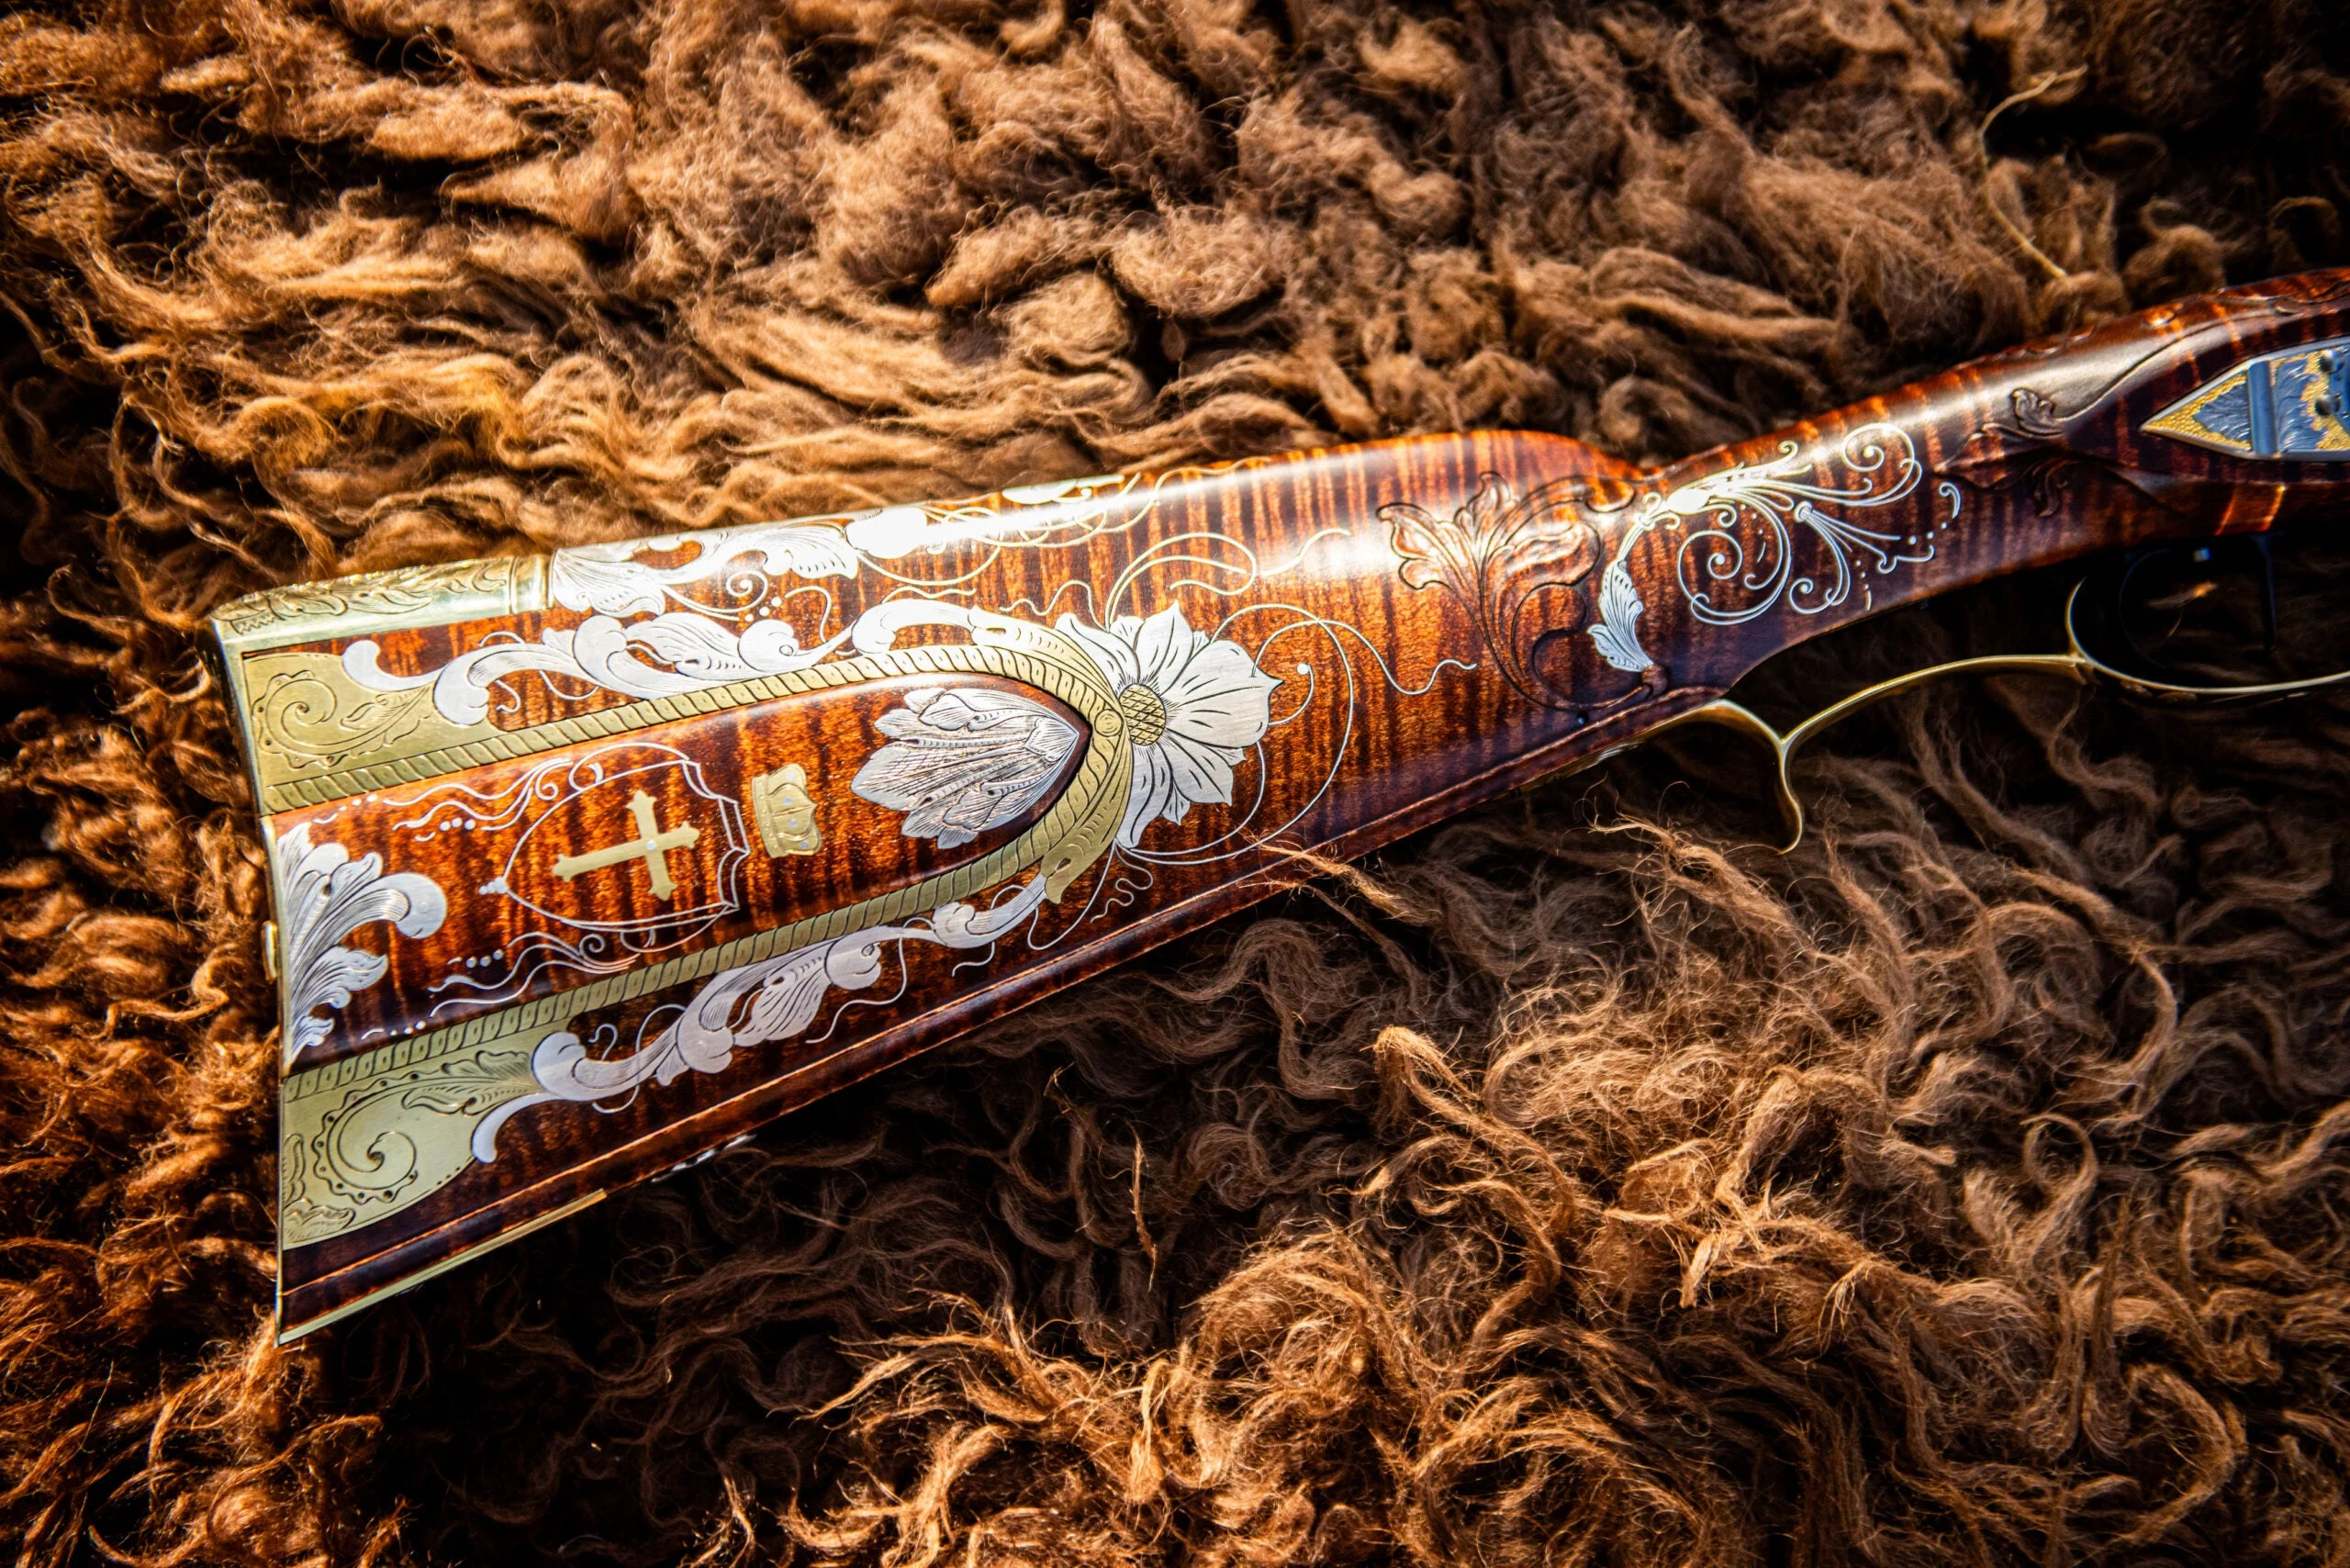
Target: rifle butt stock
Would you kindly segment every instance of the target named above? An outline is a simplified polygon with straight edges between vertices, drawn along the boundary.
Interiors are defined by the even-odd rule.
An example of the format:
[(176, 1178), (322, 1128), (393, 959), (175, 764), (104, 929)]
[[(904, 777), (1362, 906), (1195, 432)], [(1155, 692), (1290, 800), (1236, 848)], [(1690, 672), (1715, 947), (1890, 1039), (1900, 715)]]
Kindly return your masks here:
[(1480, 801), (1638, 739), (1707, 703), (1773, 653), (1848, 621), (1985, 577), (2131, 543), (2257, 530), (2332, 506), (2350, 470), (2350, 274), (2324, 274), (2230, 291), (1998, 355), (1762, 439), (1646, 471), (1553, 435), (1482, 431), (1029, 487), (961, 502), (898, 506), (272, 588), (225, 606), (212, 622), (269, 854), (282, 1004), (280, 1329), (289, 1339), (1008, 1011)]

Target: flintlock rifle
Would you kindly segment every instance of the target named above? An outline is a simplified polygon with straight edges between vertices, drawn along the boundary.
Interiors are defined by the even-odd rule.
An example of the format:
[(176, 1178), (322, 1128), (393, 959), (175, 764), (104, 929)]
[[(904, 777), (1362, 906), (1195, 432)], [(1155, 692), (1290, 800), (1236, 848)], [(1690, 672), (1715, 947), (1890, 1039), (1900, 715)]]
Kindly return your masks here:
[[(279, 1335), (287, 1341), (971, 1027), (1465, 807), (1693, 719), (1729, 722), (1776, 748), (1781, 803), (1799, 832), (1785, 758), (1821, 722), (1932, 672), (1886, 684), (1783, 735), (1723, 695), (1745, 671), (1796, 642), (1866, 615), (2000, 574), (2122, 546), (2253, 532), (2337, 505), (2350, 471), (2350, 271), (2240, 287), (1997, 355), (1779, 432), (1650, 471), (1547, 433), (1472, 432), (1016, 487), (997, 494), (401, 570), (273, 589), (226, 605), (212, 622), (263, 822), (276, 917), (266, 942), (282, 1000)], [(2070, 651), (1944, 666), (2116, 675), (2156, 697), (2185, 690), (2092, 655), (2076, 631)]]

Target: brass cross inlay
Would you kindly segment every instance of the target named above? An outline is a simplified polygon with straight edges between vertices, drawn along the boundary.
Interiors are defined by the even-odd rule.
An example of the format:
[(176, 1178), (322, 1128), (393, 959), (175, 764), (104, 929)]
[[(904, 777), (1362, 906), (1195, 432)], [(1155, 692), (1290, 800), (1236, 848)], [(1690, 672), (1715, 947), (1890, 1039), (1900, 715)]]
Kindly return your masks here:
[(568, 881), (582, 873), (642, 858), (651, 872), (651, 890), (655, 897), (666, 901), (677, 890), (666, 868), (666, 854), (672, 848), (689, 848), (699, 840), (699, 829), (689, 826), (661, 832), (655, 817), (654, 801), (641, 789), (634, 793), (628, 804), (640, 835), (634, 840), (598, 850), (557, 859), (552, 868), (555, 875)]

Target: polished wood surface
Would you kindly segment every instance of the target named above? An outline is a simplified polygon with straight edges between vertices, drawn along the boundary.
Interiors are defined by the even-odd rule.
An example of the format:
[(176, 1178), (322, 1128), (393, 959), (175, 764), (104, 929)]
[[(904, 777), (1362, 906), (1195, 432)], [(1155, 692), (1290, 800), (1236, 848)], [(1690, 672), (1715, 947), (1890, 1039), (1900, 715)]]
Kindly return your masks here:
[[(338, 1011), (331, 1032), (294, 1058), (295, 1069), (325, 1065), (399, 1037), (554, 992), (655, 957), (695, 952), (939, 875), (1018, 837), (1058, 797), (1053, 788), (1003, 823), (950, 849), (900, 832), (900, 815), (851, 792), (848, 782), (884, 741), (876, 725), (912, 690), (1010, 690), (1014, 684), (981, 673), (892, 677), (649, 727), (599, 745), (484, 767), (427, 784), (370, 792), (277, 815), (272, 828), (370, 846), (392, 864), (426, 873), (453, 893), (448, 916), (431, 935), (393, 942), (387, 975)], [(796, 766), (813, 821), (812, 845), (778, 856), (765, 847), (750, 796), (755, 779)], [(681, 839), (656, 851), (666, 888), (656, 885), (644, 855), (613, 853), (640, 839), (631, 802), (641, 791), (659, 834)], [(1081, 721), (1046, 692), (1022, 692), (1076, 730)]]
[[(459, 1254), (668, 1164), (1306, 876), (1297, 851), (1351, 857), (1536, 776), (1634, 740), (1717, 696), (1763, 658), (1830, 627), (1987, 577), (2145, 540), (2252, 530), (2333, 505), (2350, 468), (2331, 456), (2338, 409), (2314, 392), (2304, 442), (2182, 439), (2147, 426), (2248, 362), (2350, 333), (2350, 274), (2319, 274), (2179, 305), (1998, 356), (1767, 437), (1645, 472), (1556, 436), (1494, 431), (1422, 438), (813, 522), (807, 550), (838, 537), (856, 557), (729, 558), (695, 538), (650, 544), (622, 566), (660, 578), (653, 599), (563, 577), (543, 609), (228, 652), (231, 660), (334, 655), (411, 687), (489, 647), (573, 648), (666, 616), (712, 620), (767, 658), (852, 657), (851, 632), (909, 602), (1091, 632), (1113, 704), (1093, 708), (1001, 666), (903, 674), (656, 722), (642, 695), (530, 668), (493, 678), (482, 729), (541, 747), (385, 787), (339, 757), (303, 762), (312, 803), (272, 812), (268, 827), (433, 879), (450, 907), (427, 935), (375, 925), (353, 941), (386, 960), (384, 977), (316, 1016), (323, 1032), (289, 1063), (288, 1094), (351, 1094), (394, 1042), (517, 1003), (610, 997), (556, 1024), (594, 1060), (620, 1058), (703, 1007), (754, 931), (791, 925), (809, 943), (851, 940), (810, 921), (1015, 852), (1077, 812), (1092, 759), (1133, 745), (1134, 789), (1164, 798), (1051, 899), (1028, 891), (1030, 864), (951, 902), (1021, 916), (993, 941), (939, 942), (952, 918), (897, 916), (878, 956), (842, 946), (805, 1026), (743, 1024), (757, 1006), (785, 1012), (779, 980), (718, 1020), (742, 1042), (719, 1067), (681, 1068), (602, 1102), (532, 1099), (481, 1136), (485, 1157), (397, 1212), (283, 1253), (283, 1323), (296, 1330)], [(986, 690), (1049, 715), (1075, 739), (1017, 810), (952, 848), (855, 787), (920, 691)], [(755, 823), (754, 780), (798, 767), (821, 847), (776, 853)], [(894, 630), (888, 656), (972, 642), (969, 626), (916, 620)], [(658, 959), (682, 980), (624, 995), (583, 989)], [(590, 742), (539, 743), (582, 713), (624, 727)], [(643, 823), (694, 841), (640, 854)]]

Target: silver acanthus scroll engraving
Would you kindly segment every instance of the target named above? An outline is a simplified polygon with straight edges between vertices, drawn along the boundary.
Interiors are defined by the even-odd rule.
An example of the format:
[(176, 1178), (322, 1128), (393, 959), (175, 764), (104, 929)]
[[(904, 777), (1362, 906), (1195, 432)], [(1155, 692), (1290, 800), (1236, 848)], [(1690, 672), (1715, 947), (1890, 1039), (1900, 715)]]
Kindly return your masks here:
[(386, 922), (402, 935), (418, 939), (436, 933), (447, 916), (444, 892), (430, 878), (412, 872), (385, 872), (381, 857), (371, 852), (353, 861), (342, 846), (330, 841), (312, 845), (307, 825), (297, 825), (278, 837), (274, 853), (280, 871), (279, 910), (284, 930), (285, 994), (282, 1061), (288, 1069), (306, 1049), (324, 1039), (334, 1025), (330, 1013), (348, 1004), (353, 993), (378, 982), (389, 968), (386, 957), (341, 944), (363, 925)]
[[(729, 666), (790, 665), (776, 681), (811, 690), (846, 655), (893, 676), (944, 666), (1037, 686), (1057, 722), (1073, 710), (1086, 733), (1034, 802), (1044, 813), (1016, 839), (921, 886), (807, 921), (778, 941), (763, 933), (690, 973), (687, 957), (595, 980), (509, 1013), (465, 1020), (288, 1080), (285, 1101), (285, 1246), (309, 1245), (404, 1210), (495, 1153), (497, 1127), (529, 1104), (565, 1102), (612, 1110), (640, 1087), (724, 1066), (723, 1051), (790, 1041), (816, 1053), (863, 1008), (915, 981), (907, 961), (923, 949), (952, 953), (957, 972), (993, 963), (1003, 941), (1043, 954), (1090, 922), (1130, 907), (1163, 868), (1239, 861), (1278, 843), (1324, 801), (1364, 718), (1365, 681), (1418, 697), (1448, 671), (1476, 667), (1447, 656), (1410, 678), (1388, 667), (1380, 642), (1349, 624), (1252, 591), (1348, 531), (1319, 530), (1281, 561), (1260, 561), (1244, 538), (1199, 528), (1148, 537), (1113, 581), (1046, 573), (1038, 593), (987, 612), (955, 601), (1005, 553), (1061, 553), (1140, 524), (1177, 476), (1104, 476), (1005, 492), (1001, 502), (900, 509), (598, 547), (594, 558), (549, 562), (540, 584), (549, 602), (585, 618), (567, 644), (497, 635), (457, 655), (490, 655), (456, 673), (395, 666), (363, 685), (340, 655), (312, 656), (353, 698), (397, 705), (421, 727), (401, 755), (477, 737), (480, 715), (512, 694), (492, 659), (517, 675), (545, 673), (559, 701), (577, 678), (633, 696), (705, 688)], [(849, 562), (901, 596), (867, 608), (838, 635), (830, 584)], [(1269, 791), (1268, 748), (1326, 721), (1314, 745), (1326, 765)], [(598, 1027), (598, 1013), (655, 989), (687, 999)], [(1153, 590), (1163, 567), (1197, 610), (1233, 601), (1196, 626)], [(939, 820), (987, 824), (1000, 813), (968, 800)], [(1024, 816), (1016, 768), (999, 830)], [(1207, 804), (1229, 807), (1226, 821), (1192, 832)], [(911, 633), (957, 627), (968, 643)], [(1328, 652), (1318, 665), (1295, 656), (1308, 647)]]
[(1040, 704), (1018, 694), (982, 689), (925, 688), (908, 693), (905, 705), (882, 715), (877, 727), (891, 740), (875, 751), (850, 782), (853, 793), (906, 815), (902, 829), (908, 836), (934, 839), (941, 848), (954, 848), (1016, 819), (1033, 806), (1060, 772), (1078, 744), (1079, 731)]
[[(526, 673), (579, 681), (641, 700), (687, 695), (755, 677), (794, 672), (819, 665), (849, 639), (846, 633), (805, 646), (786, 619), (765, 613), (778, 582), (855, 577), (864, 558), (890, 559), (974, 536), (1002, 546), (1073, 543), (1102, 527), (1138, 479), (1107, 476), (1003, 492), (1013, 510), (898, 507), (856, 515), (845, 523), (798, 521), (567, 549), (547, 561), (547, 595), (560, 607), (590, 614), (575, 628), (543, 630), (535, 643), (505, 636), (472, 648), (432, 670), (408, 676), (380, 667), (381, 646), (371, 638), (352, 642), (341, 655), (341, 673), (356, 690), (373, 695), (336, 734), (336, 760), (352, 752), (384, 748), (417, 727), (420, 698), (444, 724), (464, 728), (486, 722), (498, 682)], [(662, 566), (648, 559), (691, 550), (684, 564)]]
[[(560, 1099), (595, 1103), (691, 1072), (722, 1072), (738, 1050), (795, 1037), (809, 1029), (831, 990), (866, 991), (880, 980), (888, 950), (907, 942), (958, 950), (988, 948), (1027, 924), (1048, 901), (1046, 879), (1040, 872), (985, 907), (951, 902), (922, 920), (843, 935), (722, 973), (702, 987), (674, 1019), (625, 1056), (597, 1058), (572, 1030), (550, 1033), (532, 1050), (532, 1070), (540, 1092), (495, 1113), (475, 1134), (476, 1159), (490, 1160), (498, 1126), (524, 1106)], [(1115, 699), (1134, 765), (1114, 844), (1133, 850), (1152, 821), (1181, 823), (1195, 804), (1232, 802), (1234, 767), (1270, 727), (1270, 696), (1279, 684), (1239, 645), (1193, 630), (1176, 606), (1147, 618), (1120, 617), (1105, 630), (1065, 615), (1054, 629), (1091, 658)], [(852, 786), (862, 796), (909, 812), (906, 833), (953, 846), (1019, 815), (1057, 772), (1078, 736), (1072, 728), (1039, 706), (1012, 699), (1001, 706), (971, 706), (993, 692), (918, 690), (881, 722), (902, 752), (875, 771), (891, 747), (882, 747)], [(886, 648), (894, 639), (899, 616), (954, 620), (954, 607), (900, 602), (859, 620), (859, 647)], [(975, 725), (985, 738), (967, 753), (955, 748)]]
[[(1025, 933), (1103, 855), (1156, 860), (1141, 845), (1154, 821), (1182, 822), (1197, 804), (1234, 801), (1234, 768), (1275, 729), (1270, 700), (1280, 685), (1239, 643), (1192, 628), (1178, 608), (1096, 626), (1067, 615), (1053, 627), (936, 600), (894, 599), (860, 615), (850, 636), (861, 658), (889, 657), (901, 634), (917, 628), (958, 627), (979, 644), (1012, 651), (1047, 676), (1042, 689), (1076, 710), (1091, 728), (1060, 800), (1029, 833), (1045, 836), (995, 852), (1028, 873), (981, 896), (949, 896), (918, 913), (814, 937), (709, 975), (684, 1002), (643, 1015), (623, 1050), (618, 1031), (553, 1025), (468, 1041), (460, 1035), (386, 1047), (348, 1080), (325, 1069), (292, 1081), (283, 1129), (286, 1245), (306, 1246), (398, 1212), (496, 1157), (499, 1128), (528, 1107), (563, 1102), (611, 1110), (643, 1087), (728, 1069), (736, 1051), (803, 1037), (818, 1026), (828, 997), (908, 982), (903, 955), (919, 946), (973, 954), (967, 963), (987, 964), (1000, 943)], [(951, 734), (936, 696), (901, 707)], [(1053, 750), (1055, 734), (1043, 723), (1018, 723), (1024, 736)], [(1032, 716), (1077, 733), (1055, 712), (1037, 704)], [(923, 689), (968, 699), (975, 688)]]
[[(487, 720), (493, 688), (509, 676), (525, 672), (568, 677), (635, 698), (655, 699), (707, 690), (757, 676), (790, 673), (819, 664), (845, 640), (845, 633), (811, 647), (801, 646), (792, 628), (781, 619), (762, 620), (738, 633), (704, 615), (673, 610), (629, 624), (605, 612), (590, 615), (575, 629), (545, 629), (538, 642), (488, 642), (431, 671), (410, 676), (386, 671), (377, 665), (381, 647), (370, 638), (352, 643), (341, 655), (342, 674), (364, 691), (388, 694), (427, 689), (433, 711), (449, 725), (475, 726)], [(666, 669), (637, 656), (640, 650), (663, 662)]]
[[(673, 603), (687, 610), (723, 614), (756, 608), (769, 598), (775, 578), (788, 574), (804, 580), (854, 577), (859, 569), (857, 555), (840, 528), (821, 522), (788, 521), (723, 530), (574, 547), (558, 552), (549, 560), (549, 597), (562, 608), (612, 616), (658, 612)], [(676, 554), (691, 547), (694, 554), (683, 565), (653, 566), (642, 557)], [(698, 585), (717, 595), (717, 602), (681, 590)]]
[[(1104, 532), (1136, 528), (1155, 509), (1161, 487), (1220, 471), (1205, 467), (1149, 476), (1107, 476), (1010, 489), (979, 502), (895, 507), (576, 547), (541, 559), (481, 563), (290, 589), (223, 611), (223, 630), (244, 641), (266, 620), (267, 647), (302, 640), (284, 617), (336, 611), (351, 639), (340, 654), (288, 652), (252, 666), (252, 715), (266, 793), (275, 810), (410, 778), (398, 765), (423, 756), (429, 772), (449, 761), (438, 753), (499, 739), (489, 714), (518, 700), (514, 677), (538, 676), (559, 704), (577, 700), (579, 684), (647, 702), (691, 696), (751, 679), (800, 674), (828, 660), (846, 639), (831, 632), (834, 580), (865, 576), (922, 593), (952, 592), (1008, 552), (1072, 549)], [(576, 626), (543, 628), (533, 641), (498, 629), (432, 670), (384, 668), (378, 634), (435, 611), (441, 621), (551, 607), (584, 616)], [(1207, 571), (1209, 592), (1232, 593), (1259, 575), (1254, 555), (1236, 541), (1194, 532), (1152, 541), (1098, 603), (1116, 599), (1156, 558), (1170, 557)], [(351, 622), (362, 600), (384, 609)], [(812, 617), (790, 607), (804, 597), (817, 606)], [(1090, 591), (1091, 584), (1064, 582), (1058, 591)], [(979, 547), (976, 561), (957, 555), (963, 544)], [(502, 600), (483, 597), (501, 584)]]
[[(1601, 620), (1590, 628), (1595, 644), (1611, 666), (1631, 671), (1652, 664), (1639, 642), (1636, 623), (1644, 608), (1626, 564), (1639, 540), (1661, 529), (1681, 534), (1674, 556), (1676, 580), (1695, 619), (1710, 625), (1736, 625), (1761, 616), (1784, 599), (1797, 614), (1813, 615), (1841, 606), (1858, 590), (1870, 602), (1869, 577), (1934, 559), (1934, 536), (1957, 521), (1961, 497), (1947, 480), (1937, 488), (1951, 513), (1915, 533), (1870, 528), (1842, 513), (1889, 507), (1913, 495), (1926, 473), (1910, 438), (1896, 426), (1879, 421), (1857, 428), (1841, 438), (1836, 452), (1855, 482), (1842, 487), (1814, 482), (1815, 458), (1792, 439), (1782, 443), (1778, 459), (1759, 466), (1734, 465), (1655, 498), (1628, 523), (1601, 579)], [(1821, 571), (1797, 572), (1796, 527), (1807, 529), (1824, 548), (1832, 577)]]
[(923, 920), (872, 927), (802, 946), (769, 959), (722, 972), (697, 991), (667, 1025), (629, 1054), (609, 1058), (591, 1056), (581, 1036), (567, 1028), (543, 1036), (531, 1053), (530, 1072), (536, 1090), (497, 1108), (477, 1126), (472, 1139), (473, 1158), (487, 1164), (495, 1159), (498, 1132), (514, 1114), (533, 1105), (561, 1101), (592, 1104), (626, 1096), (644, 1083), (667, 1084), (688, 1073), (717, 1073), (730, 1067), (736, 1050), (797, 1037), (811, 1027), (826, 995), (834, 990), (866, 991), (880, 981), (889, 950), (903, 943), (927, 944), (955, 950), (990, 949), (1033, 917), (1046, 901), (1046, 879), (1038, 873), (991, 906), (950, 902)]

